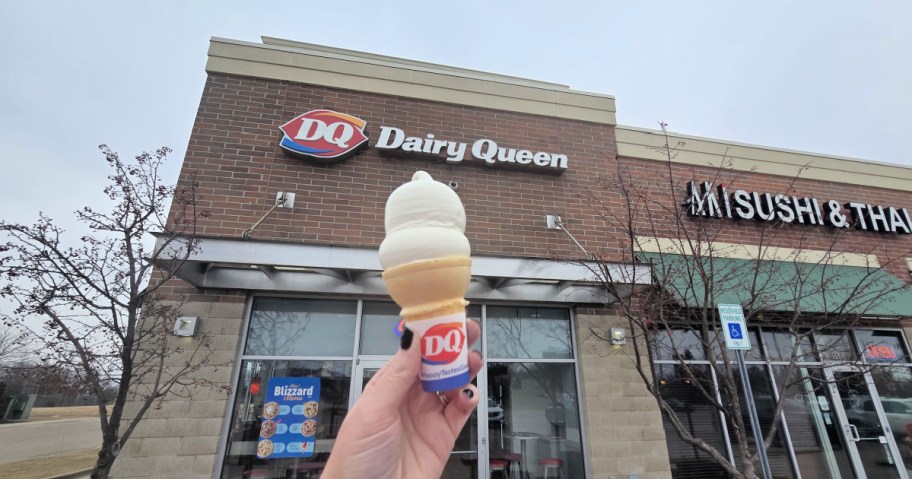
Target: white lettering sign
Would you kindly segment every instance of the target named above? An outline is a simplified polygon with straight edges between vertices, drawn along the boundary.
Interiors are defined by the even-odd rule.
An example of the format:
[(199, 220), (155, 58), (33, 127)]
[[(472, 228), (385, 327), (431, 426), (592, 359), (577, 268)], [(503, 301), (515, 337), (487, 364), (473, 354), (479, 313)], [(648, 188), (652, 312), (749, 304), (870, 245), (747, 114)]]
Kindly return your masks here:
[(817, 198), (792, 196), (781, 194), (750, 192), (739, 189), (730, 194), (726, 185), (715, 186), (710, 182), (697, 183), (691, 180), (687, 185), (686, 198), (683, 205), (690, 217), (722, 218), (768, 222), (794, 223), (806, 225), (826, 226), (834, 228), (848, 228), (853, 227), (857, 230), (899, 234), (912, 234), (912, 219), (907, 209), (853, 202), (842, 204), (834, 199), (821, 203)]
[[(375, 147), (381, 150), (393, 151), (398, 150), (406, 153), (426, 156), (434, 158), (444, 158), (449, 163), (459, 163), (464, 162), (468, 143), (437, 139), (434, 134), (428, 133), (425, 137), (407, 136), (405, 131), (399, 128), (382, 125)], [(568, 155), (501, 147), (493, 140), (484, 138), (476, 141), (471, 146), (472, 157), (490, 166), (505, 166), (528, 167), (539, 170), (545, 169), (561, 173), (568, 168)]]

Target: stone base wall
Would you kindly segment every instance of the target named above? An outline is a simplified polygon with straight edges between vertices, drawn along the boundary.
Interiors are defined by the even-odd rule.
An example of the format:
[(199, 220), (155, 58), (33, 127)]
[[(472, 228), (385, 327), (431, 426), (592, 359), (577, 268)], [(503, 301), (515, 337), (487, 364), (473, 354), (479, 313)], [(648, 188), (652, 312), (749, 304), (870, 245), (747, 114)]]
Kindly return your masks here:
[[(111, 478), (179, 477), (186, 479), (210, 479), (220, 459), (217, 455), (220, 438), (226, 417), (230, 415), (227, 391), (205, 387), (197, 387), (186, 391), (190, 397), (173, 397), (163, 402), (160, 408), (152, 407), (138, 425), (133, 435), (124, 446), (113, 467)], [(224, 365), (205, 368), (198, 373), (208, 380), (228, 386), (232, 385), (234, 365), (243, 322), (244, 302), (193, 302), (182, 307), (182, 314), (198, 317), (200, 322), (197, 336), (193, 338), (170, 338), (174, 342), (183, 342), (183, 346), (188, 347), (187, 341), (197, 341), (204, 335), (208, 335), (212, 350), (212, 363)], [(128, 403), (125, 417), (135, 416), (140, 403)]]
[(604, 314), (577, 314), (584, 410), (593, 479), (626, 479), (629, 474), (638, 474), (641, 479), (671, 479), (670, 467), (661, 414), (655, 400), (648, 392), (634, 364), (631, 338), (627, 338), (627, 344), (617, 349), (607, 342), (593, 335), (592, 330), (606, 333), (612, 327), (625, 327), (627, 323), (617, 316)]

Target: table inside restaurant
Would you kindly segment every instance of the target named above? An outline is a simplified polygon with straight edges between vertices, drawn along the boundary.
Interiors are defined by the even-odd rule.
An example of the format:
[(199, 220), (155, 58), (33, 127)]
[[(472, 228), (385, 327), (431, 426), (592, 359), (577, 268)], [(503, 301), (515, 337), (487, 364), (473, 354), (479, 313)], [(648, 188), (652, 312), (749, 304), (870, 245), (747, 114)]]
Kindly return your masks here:
[(503, 435), (510, 441), (512, 451), (522, 455), (522, 459), (520, 464), (521, 474), (522, 477), (530, 477), (535, 470), (535, 468), (538, 463), (538, 441), (543, 437), (539, 434), (530, 432), (514, 432)]

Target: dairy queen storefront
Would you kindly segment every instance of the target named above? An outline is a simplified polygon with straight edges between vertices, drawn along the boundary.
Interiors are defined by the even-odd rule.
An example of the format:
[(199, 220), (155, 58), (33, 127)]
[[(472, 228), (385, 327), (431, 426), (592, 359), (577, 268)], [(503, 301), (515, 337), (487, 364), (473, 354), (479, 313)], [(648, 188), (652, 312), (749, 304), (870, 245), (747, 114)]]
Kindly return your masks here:
[[(908, 477), (912, 468), (912, 366), (908, 346), (912, 300), (898, 289), (911, 280), (906, 252), (912, 249), (912, 169), (898, 166), (672, 134), (672, 142), (683, 142), (671, 166), (656, 150), (667, 141), (663, 132), (617, 125), (613, 96), (577, 91), (562, 85), (271, 38), (258, 43), (213, 38), (209, 47), (208, 76), (179, 181), (197, 181), (202, 207), (211, 213), (198, 226), (202, 243), (169, 291), (190, 301), (183, 314), (196, 320), (196, 335), (174, 339), (192, 342), (206, 336), (225, 367), (206, 369), (207, 379), (229, 386), (231, 393), (204, 390), (151, 411), (117, 459), (113, 477), (264, 478), (319, 478), (342, 422), (370, 379), (398, 348), (401, 320), (383, 285), (377, 249), (384, 236), (384, 204), (391, 191), (422, 169), (455, 190), (464, 203), (473, 262), (467, 316), (479, 319), (484, 334), (473, 347), (485, 358), (476, 382), (484, 400), (459, 437), (443, 477), (687, 478), (728, 477), (708, 457), (679, 438), (635, 371), (630, 339), (616, 347), (592, 331), (632, 332), (591, 272), (585, 251), (599, 253), (611, 278), (623, 278), (630, 290), (652, 287), (667, 272), (649, 261), (662, 250), (662, 240), (631, 258), (605, 239), (616, 225), (593, 212), (593, 190), (604, 207), (624, 209), (626, 199), (601, 181), (620, 170), (645, 181), (672, 168), (685, 180), (673, 187), (688, 221), (727, 221), (720, 260), (737, 266), (759, 242), (756, 232), (764, 222), (781, 224), (777, 255), (807, 258), (826, 250), (826, 236), (842, 230), (849, 240), (837, 268), (848, 277), (878, 264), (880, 278), (897, 290), (888, 307), (869, 309), (857, 326), (815, 333), (798, 365), (808, 384), (827, 381), (837, 387), (823, 390), (798, 385), (788, 391), (781, 436), (768, 449), (774, 478)], [(733, 458), (729, 423), (677, 375), (681, 356), (695, 369), (710, 369), (693, 330), (657, 329), (649, 340), (676, 345), (670, 355), (657, 348), (655, 378), (664, 386), (663, 395), (688, 411), (686, 426)], [(754, 346), (746, 358), (762, 427), (785, 354), (786, 334), (771, 321), (746, 324)], [(727, 154), (740, 178), (737, 188), (723, 185), (707, 165)], [(854, 365), (889, 362), (881, 374), (863, 373)], [(657, 190), (653, 201), (668, 204), (672, 191)], [(825, 305), (803, 311), (809, 320), (827, 312)], [(678, 300), (682, 310), (697, 306), (684, 294)], [(801, 194), (780, 193), (792, 183)]]

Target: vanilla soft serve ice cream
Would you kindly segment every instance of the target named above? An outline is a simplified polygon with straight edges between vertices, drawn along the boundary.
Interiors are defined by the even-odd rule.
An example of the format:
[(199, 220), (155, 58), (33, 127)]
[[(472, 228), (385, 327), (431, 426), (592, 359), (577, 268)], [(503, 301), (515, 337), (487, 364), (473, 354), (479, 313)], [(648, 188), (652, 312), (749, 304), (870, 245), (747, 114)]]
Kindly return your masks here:
[(386, 236), (379, 249), (380, 260), (384, 269), (383, 278), (391, 297), (402, 307), (401, 316), (418, 339), (422, 353), (422, 364), (419, 375), (425, 391), (442, 391), (461, 387), (469, 382), (468, 351), (465, 324), (465, 293), (471, 277), (470, 246), (464, 234), (466, 223), (464, 208), (457, 194), (448, 186), (433, 180), (427, 172), (417, 171), (411, 180), (394, 190), (387, 201), (385, 213)]
[(433, 180), (429, 174), (423, 171), (418, 171), (412, 176), (412, 181), (401, 186), (392, 193), (387, 201), (385, 213), (385, 226), (386, 236), (379, 249), (381, 265), (386, 269), (414, 261), (451, 256), (470, 256), (470, 244), (464, 235), (466, 219), (463, 205), (457, 194), (448, 186)]

